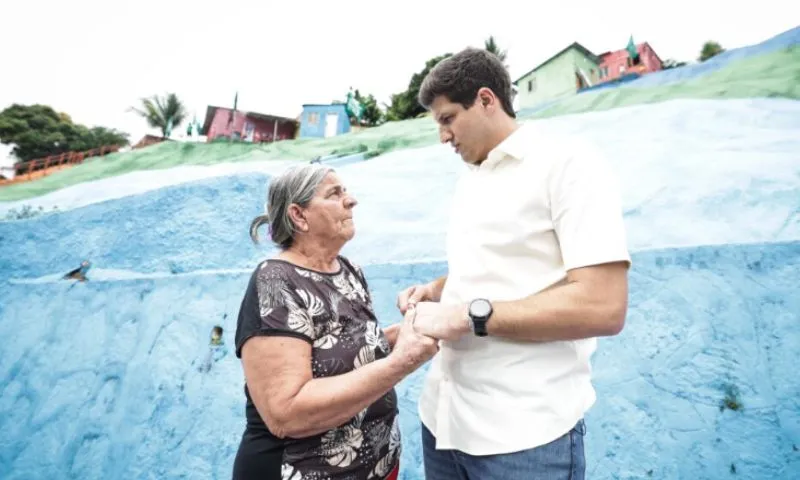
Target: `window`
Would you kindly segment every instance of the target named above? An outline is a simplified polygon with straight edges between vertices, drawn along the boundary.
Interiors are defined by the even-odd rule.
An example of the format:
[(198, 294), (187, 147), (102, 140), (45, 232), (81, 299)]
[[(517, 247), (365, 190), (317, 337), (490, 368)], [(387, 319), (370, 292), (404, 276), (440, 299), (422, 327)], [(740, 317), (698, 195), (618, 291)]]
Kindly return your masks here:
[(624, 64), (620, 64), (619, 67), (619, 72), (620, 74), (624, 72), (625, 70), (625, 66)]
[(311, 125), (317, 125), (319, 122), (319, 113), (317, 112), (310, 112), (308, 115), (308, 124)]
[(628, 67), (635, 66), (641, 64), (641, 55), (639, 55), (634, 59), (633, 60), (629, 57), (627, 58), (627, 62), (626, 62)]
[(536, 87), (536, 81), (535, 77), (533, 78), (531, 78), (528, 82), (528, 92), (532, 92), (535, 91)]

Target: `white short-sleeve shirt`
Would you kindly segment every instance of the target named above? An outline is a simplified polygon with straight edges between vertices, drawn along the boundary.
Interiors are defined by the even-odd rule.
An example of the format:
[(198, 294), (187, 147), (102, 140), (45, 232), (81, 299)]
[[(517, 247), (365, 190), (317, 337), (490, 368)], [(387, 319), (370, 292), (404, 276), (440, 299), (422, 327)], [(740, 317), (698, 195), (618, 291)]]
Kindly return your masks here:
[[(547, 135), (534, 124), (524, 124), (495, 149), (479, 167), (469, 166), (456, 185), (447, 237), (448, 276), (440, 302), (459, 305), (480, 297), (499, 302), (527, 297), (565, 279), (568, 269), (616, 261), (630, 261), (622, 215), (619, 189), (612, 169), (597, 151), (575, 139)], [(437, 449), (456, 449), (475, 455), (510, 453), (543, 445), (567, 433), (596, 401), (591, 379), (590, 357), (596, 348), (596, 339), (537, 343), (468, 335), (457, 341), (442, 341), (440, 351), (433, 359), (420, 396), (419, 411), (421, 420), (437, 439)]]

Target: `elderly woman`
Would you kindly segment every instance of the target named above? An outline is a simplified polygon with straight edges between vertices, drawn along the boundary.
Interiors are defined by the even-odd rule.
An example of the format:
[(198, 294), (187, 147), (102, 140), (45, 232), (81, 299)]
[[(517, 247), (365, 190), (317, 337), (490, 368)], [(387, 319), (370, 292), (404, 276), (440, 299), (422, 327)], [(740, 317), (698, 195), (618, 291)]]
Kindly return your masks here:
[(281, 249), (279, 254), (262, 262), (253, 272), (242, 302), (235, 336), (236, 352), (244, 368), (247, 424), (234, 462), (234, 480), (257, 479), (395, 479), (398, 471), (400, 444), (397, 401), (394, 386), (438, 352), (435, 340), (413, 332), (413, 309), (400, 324), (382, 330), (375, 316), (367, 283), (362, 270), (340, 254), (340, 250), (354, 236), (353, 209), (356, 204), (333, 170), (317, 163), (294, 167), (270, 182), (266, 214), (256, 218), (250, 228), (251, 237), (258, 243), (257, 229), (268, 224), (271, 240)]

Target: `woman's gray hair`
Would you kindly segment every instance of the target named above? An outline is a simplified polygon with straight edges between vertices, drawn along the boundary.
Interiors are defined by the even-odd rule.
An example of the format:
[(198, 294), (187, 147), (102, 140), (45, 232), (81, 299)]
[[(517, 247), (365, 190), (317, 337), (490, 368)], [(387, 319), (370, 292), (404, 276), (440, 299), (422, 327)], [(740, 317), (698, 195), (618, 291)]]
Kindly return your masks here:
[(298, 166), (291, 167), (281, 174), (271, 179), (265, 207), (266, 213), (255, 218), (250, 225), (250, 236), (255, 243), (259, 243), (258, 230), (262, 225), (268, 225), (270, 237), (274, 243), (284, 250), (290, 247), (295, 239), (296, 229), (288, 214), (288, 207), (294, 203), (305, 209), (315, 195), (317, 189), (327, 174), (334, 171), (331, 167), (320, 164), (306, 164)]

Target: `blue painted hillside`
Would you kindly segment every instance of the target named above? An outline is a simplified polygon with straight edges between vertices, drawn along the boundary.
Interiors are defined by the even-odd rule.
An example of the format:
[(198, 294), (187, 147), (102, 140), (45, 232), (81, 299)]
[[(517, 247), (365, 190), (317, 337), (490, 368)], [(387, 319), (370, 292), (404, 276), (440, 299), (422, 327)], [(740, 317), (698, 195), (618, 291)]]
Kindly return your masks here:
[[(631, 248), (636, 249), (738, 242), (769, 242), (800, 238), (797, 168), (798, 135), (800, 128), (800, 102), (766, 99), (727, 101), (674, 101), (655, 106), (637, 106), (536, 122), (556, 134), (578, 134), (596, 144), (608, 157), (621, 178)], [(21, 278), (35, 278), (73, 269), (86, 257), (97, 267), (166, 274), (212, 269), (248, 269), (269, 251), (251, 244), (247, 231), (251, 219), (259, 213), (265, 200), (267, 175), (254, 173), (225, 176), (182, 184), (32, 219), (0, 223), (0, 241), (16, 247), (0, 249), (0, 270)], [(444, 239), (450, 196), (462, 164), (447, 146), (438, 146), (390, 153), (368, 161), (336, 167), (360, 203), (355, 210), (358, 234), (348, 248), (362, 263), (405, 262), (444, 258)]]
[[(800, 296), (796, 295), (800, 266), (800, 101), (754, 99), (718, 101), (675, 101), (537, 121), (552, 133), (577, 133), (599, 145), (619, 174), (633, 261), (629, 317), (624, 332), (615, 338), (602, 338), (593, 364), (599, 399), (587, 418), (588, 478), (800, 479), (800, 390), (795, 363), (800, 342)], [(210, 327), (221, 324), (231, 345), (239, 305), (250, 271), (271, 249), (250, 244), (246, 226), (263, 205), (268, 175), (254, 173), (223, 176), (153, 190), (25, 220), (0, 222), (0, 334), (6, 339), (0, 359), (0, 478), (129, 479), (228, 479), (244, 421), (243, 374), (231, 350), (206, 373), (196, 370), (206, 354)], [(381, 323), (386, 326), (400, 319), (393, 305), (398, 289), (443, 273), (444, 232), (450, 195), (462, 163), (443, 145), (395, 152), (338, 169), (361, 203), (356, 209), (357, 236), (344, 252), (365, 268)], [(398, 386), (404, 439), (401, 479), (422, 479), (416, 408), (422, 369)], [(86, 257), (95, 263), (88, 283), (72, 285), (58, 278)], [(102, 184), (84, 184), (81, 195), (103, 190)]]
[[(107, 278), (72, 287), (66, 283), (7, 284), (0, 291), (0, 335), (9, 340), (0, 352), (0, 375), (3, 387), (0, 403), (0, 478), (11, 480), (33, 478), (228, 479), (243, 423), (243, 375), (232, 350), (206, 374), (195, 370), (203, 358), (210, 328), (218, 322), (232, 336), (237, 310), (249, 273), (135, 279)], [(800, 385), (795, 380), (796, 347), (800, 344), (800, 298), (795, 294), (800, 262), (800, 241), (788, 243), (689, 248), (635, 253), (631, 285), (631, 311), (624, 333), (612, 339), (602, 339), (593, 363), (599, 400), (587, 419), (588, 478), (728, 478), (731, 464), (743, 478), (795, 478), (800, 471)], [(400, 320), (393, 303), (398, 288), (442, 274), (444, 263), (376, 265), (365, 268), (383, 326)], [(415, 406), (423, 369), (398, 386), (404, 442), (402, 479), (423, 479), (418, 443), (419, 427)], [(738, 412), (721, 407), (729, 395), (742, 406)]]

